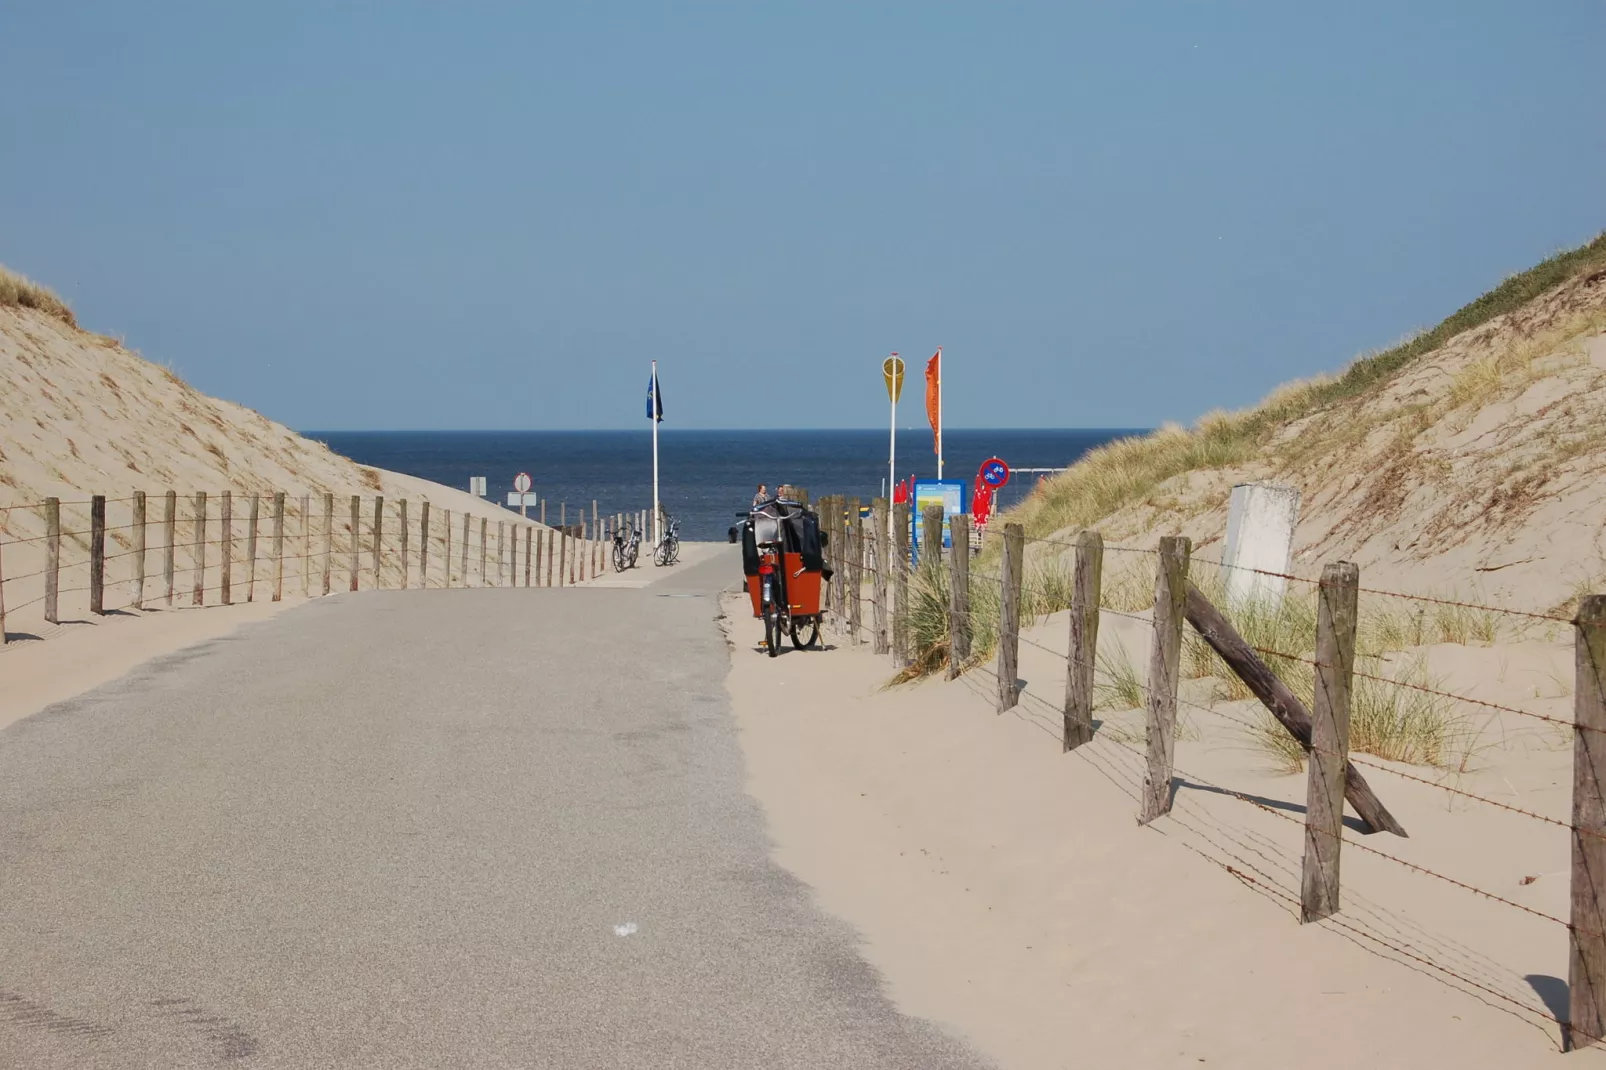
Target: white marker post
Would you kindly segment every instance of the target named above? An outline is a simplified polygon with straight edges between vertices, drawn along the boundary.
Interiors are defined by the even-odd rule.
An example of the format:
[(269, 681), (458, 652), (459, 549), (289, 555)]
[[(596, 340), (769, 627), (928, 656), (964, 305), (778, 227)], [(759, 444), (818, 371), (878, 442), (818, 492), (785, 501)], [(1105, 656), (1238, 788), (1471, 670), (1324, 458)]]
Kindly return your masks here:
[(514, 479), (514, 488), (519, 497), (519, 506), (522, 518), (527, 519), (527, 505), (529, 492), (533, 484), (530, 475), (524, 472), (519, 472)]

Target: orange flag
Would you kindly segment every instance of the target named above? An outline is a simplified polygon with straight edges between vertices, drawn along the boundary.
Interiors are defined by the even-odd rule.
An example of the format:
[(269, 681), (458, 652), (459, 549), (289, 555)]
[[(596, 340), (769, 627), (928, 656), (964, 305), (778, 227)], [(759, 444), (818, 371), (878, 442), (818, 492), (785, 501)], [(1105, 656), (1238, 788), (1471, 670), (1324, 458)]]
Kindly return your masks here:
[(941, 347), (928, 362), (926, 369), (926, 408), (928, 419), (934, 434), (934, 452), (941, 456), (941, 406), (940, 369)]

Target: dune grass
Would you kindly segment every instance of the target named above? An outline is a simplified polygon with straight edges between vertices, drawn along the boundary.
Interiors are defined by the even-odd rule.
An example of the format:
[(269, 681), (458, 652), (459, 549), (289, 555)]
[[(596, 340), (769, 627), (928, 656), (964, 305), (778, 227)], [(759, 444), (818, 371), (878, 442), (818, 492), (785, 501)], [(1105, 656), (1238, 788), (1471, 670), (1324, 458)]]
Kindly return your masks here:
[(66, 302), (48, 288), (0, 265), (0, 307), (19, 307), (37, 310), (76, 327), (75, 316)]

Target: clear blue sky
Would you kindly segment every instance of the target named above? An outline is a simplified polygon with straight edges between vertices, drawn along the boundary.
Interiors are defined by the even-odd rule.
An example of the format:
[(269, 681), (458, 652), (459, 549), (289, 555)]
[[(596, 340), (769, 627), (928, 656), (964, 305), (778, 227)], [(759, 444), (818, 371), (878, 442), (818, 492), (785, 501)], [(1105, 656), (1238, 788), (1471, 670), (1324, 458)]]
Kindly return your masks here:
[[(945, 345), (948, 419), (953, 426), (1146, 426), (1254, 402), (1278, 382), (1329, 368), (1436, 320), (1510, 273), (1606, 227), (1606, 82), (1599, 76), (1606, 8), (1600, 1), (1365, 3), (909, 3), (133, 4), (59, 2), (10, 4), (0, 27), (0, 259), (64, 292), (88, 327), (118, 335), (203, 388), (301, 428), (640, 428), (648, 359), (661, 359), (668, 427), (879, 426), (886, 418), (877, 365), (889, 349), (919, 360)], [(906, 395), (903, 423), (921, 420)]]

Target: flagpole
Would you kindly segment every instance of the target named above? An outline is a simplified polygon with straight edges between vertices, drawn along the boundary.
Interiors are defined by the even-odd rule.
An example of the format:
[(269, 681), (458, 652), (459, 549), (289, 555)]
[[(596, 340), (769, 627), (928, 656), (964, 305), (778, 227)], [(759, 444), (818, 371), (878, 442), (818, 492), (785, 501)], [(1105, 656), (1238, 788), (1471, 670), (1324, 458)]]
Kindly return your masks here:
[(659, 519), (660, 509), (659, 486), (658, 417), (660, 406), (656, 373), (656, 360), (652, 360), (652, 402), (651, 413), (653, 456), (653, 517), (652, 521), (653, 547), (657, 547), (659, 540)]

